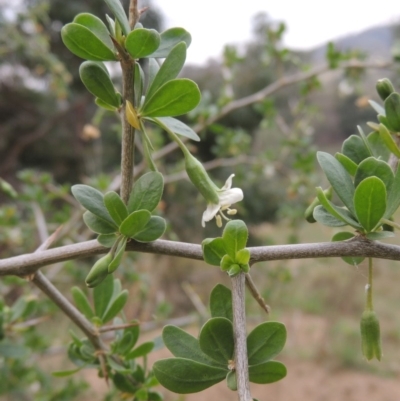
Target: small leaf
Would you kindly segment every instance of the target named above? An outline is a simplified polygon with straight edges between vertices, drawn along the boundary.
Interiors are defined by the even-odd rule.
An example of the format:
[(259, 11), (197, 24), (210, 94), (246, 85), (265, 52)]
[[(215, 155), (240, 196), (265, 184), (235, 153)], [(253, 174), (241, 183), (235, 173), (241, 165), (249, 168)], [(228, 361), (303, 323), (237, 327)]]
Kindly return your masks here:
[(98, 234), (112, 234), (116, 232), (117, 232), (118, 228), (115, 224), (111, 224), (107, 221), (103, 219), (88, 211), (86, 211), (83, 215), (83, 219), (87, 227), (92, 231)]
[(212, 317), (222, 317), (227, 319), (233, 322), (232, 296), (232, 293), (230, 289), (226, 287), (221, 284), (217, 284), (212, 291), (210, 297), (210, 308)]
[(105, 312), (108, 308), (113, 295), (114, 281), (112, 275), (108, 275), (102, 283), (95, 287), (93, 293), (94, 305), (95, 313), (97, 317), (102, 318)]
[(83, 368), (81, 367), (77, 367), (79, 368), (69, 370), (57, 371), (52, 372), (52, 376), (57, 377), (66, 377), (74, 374), (78, 372)]
[(160, 238), (164, 233), (166, 229), (166, 224), (165, 220), (161, 217), (157, 216), (151, 216), (149, 221), (141, 232), (133, 236), (133, 239), (139, 242), (151, 242), (156, 240)]
[(231, 321), (225, 318), (219, 317), (208, 319), (208, 321), (202, 327), (199, 337), (199, 344), (202, 351), (208, 356), (217, 362), (228, 366), (229, 361), (233, 359), (234, 347), (233, 327)]
[(355, 163), (349, 158), (343, 154), (341, 153), (336, 153), (335, 156), (336, 159), (340, 162), (350, 175), (354, 176), (356, 172), (357, 168), (357, 164)]
[(104, 204), (103, 199), (103, 194), (94, 188), (86, 185), (79, 184), (71, 187), (71, 191), (73, 195), (83, 207), (97, 216), (107, 221), (113, 225), (115, 224), (113, 220), (109, 214)]
[(138, 28), (140, 29), (135, 29), (128, 34), (125, 41), (125, 47), (128, 52), (134, 59), (138, 59), (146, 57), (155, 52), (159, 46), (160, 42), (160, 36), (156, 30), (152, 29)]
[(140, 106), (143, 93), (145, 76), (142, 68), (140, 64), (141, 63), (135, 63), (134, 85), (135, 99), (135, 103), (139, 108)]
[(106, 110), (114, 112), (118, 110), (119, 109), (115, 107), (110, 105), (98, 98), (95, 99), (95, 104), (99, 107), (106, 109)]
[(133, 394), (136, 392), (137, 388), (134, 384), (133, 380), (131, 380), (125, 375), (117, 372), (112, 376), (112, 380), (116, 388), (124, 393)]
[(116, 361), (110, 357), (107, 357), (107, 360), (108, 364), (112, 370), (113, 369), (116, 372), (118, 372), (122, 374), (129, 374), (131, 373), (131, 369)]
[(223, 380), (227, 374), (227, 369), (219, 368), (202, 364), (194, 361), (181, 358), (172, 358), (156, 361), (153, 366), (153, 372), (160, 384), (169, 390), (179, 394), (185, 394), (198, 392), (202, 391)]
[(354, 193), (354, 186), (351, 178), (349, 174), (338, 160), (337, 160), (331, 155), (327, 153), (323, 152), (317, 152), (317, 158), (320, 165), (326, 175), (328, 180), (339, 197), (350, 212), (354, 213), (353, 199)]
[(371, 106), (377, 113), (378, 114), (385, 116), (386, 114), (385, 110), (384, 109), (381, 105), (376, 102), (372, 100), (368, 100), (368, 101)]
[(93, 32), (84, 26), (76, 23), (70, 23), (61, 28), (61, 36), (65, 45), (72, 53), (81, 58), (94, 61), (116, 61), (116, 56), (113, 50), (103, 43), (101, 39), (96, 36)]
[(150, 341), (151, 342), (146, 342), (140, 345), (125, 356), (126, 361), (127, 360), (134, 359), (145, 356), (146, 355), (152, 351), (154, 347), (154, 342)]
[[(353, 234), (349, 232), (338, 232), (332, 237), (331, 241), (333, 242), (340, 241), (344, 241), (349, 239), (354, 238), (354, 234)], [(353, 266), (356, 266), (360, 264), (366, 258), (362, 257), (342, 257), (342, 260), (347, 263)]]
[(227, 385), (228, 388), (233, 391), (237, 391), (237, 385), (236, 372), (234, 371), (229, 371), (226, 377)]
[(203, 240), (202, 244), (203, 254), (204, 259), (206, 263), (216, 266), (220, 266), (221, 260), (226, 254), (225, 248), (224, 246), (224, 242), (222, 238), (218, 238), (212, 239), (208, 238), (208, 239)]
[(118, 342), (116, 343), (115, 352), (116, 353), (120, 355), (124, 355), (132, 349), (134, 340), (133, 336), (130, 332), (126, 332)]
[(227, 254), (222, 258), (220, 265), (222, 271), (229, 271), (233, 265), (237, 265), (233, 259)]
[(104, 0), (107, 5), (110, 9), (118, 21), (125, 36), (127, 36), (131, 30), (129, 25), (129, 21), (120, 1), (118, 0)]
[(76, 306), (81, 313), (88, 319), (91, 319), (94, 315), (94, 313), (86, 296), (83, 292), (82, 290), (75, 286), (71, 289), (71, 292)]
[(380, 178), (385, 185), (387, 192), (391, 190), (394, 180), (394, 176), (392, 170), (389, 165), (385, 162), (377, 159), (373, 157), (370, 157), (361, 162), (358, 167), (354, 180), (355, 187), (357, 187), (361, 181), (362, 181), (366, 178), (373, 176)]
[(241, 249), (236, 253), (235, 262), (241, 265), (246, 265), (249, 263), (250, 257), (250, 251), (247, 249)]
[(97, 241), (102, 245), (105, 247), (110, 248), (112, 247), (117, 239), (118, 238), (116, 233), (112, 233), (114, 234), (101, 234), (97, 237)]
[(385, 111), (388, 124), (388, 128), (392, 131), (396, 132), (400, 132), (400, 94), (393, 92), (386, 99), (384, 103)]
[(354, 196), (354, 204), (357, 217), (360, 223), (367, 232), (372, 231), (378, 224), (380, 220), (384, 215), (386, 210), (386, 189), (384, 183), (378, 177), (368, 177), (361, 182), (356, 189)]
[[(388, 161), (390, 155), (390, 151), (383, 140), (379, 133), (380, 132), (371, 132), (367, 137), (369, 144), (375, 155), (379, 155), (381, 160)], [(379, 124), (378, 126), (378, 131), (379, 129)]]
[(387, 147), (395, 156), (400, 157), (400, 150), (386, 126), (380, 123), (379, 128), (379, 133), (381, 138)]
[(191, 36), (189, 32), (182, 28), (171, 28), (161, 33), (160, 38), (160, 44), (156, 52), (150, 55), (153, 58), (166, 58), (175, 46), (181, 42), (185, 42), (187, 48), (190, 46), (191, 40)]
[(120, 101), (108, 72), (103, 63), (94, 61), (87, 61), (82, 63), (79, 69), (80, 78), (88, 91), (104, 102), (116, 108), (120, 107)]
[(127, 237), (122, 237), (119, 242), (112, 261), (111, 262), (108, 267), (108, 273), (110, 274), (114, 272), (119, 266), (122, 260), (126, 247), (127, 241)]
[(124, 290), (110, 303), (102, 318), (103, 323), (106, 323), (111, 320), (122, 311), (128, 299), (128, 291)]
[(222, 239), (223, 237), (224, 247), (226, 252), (232, 260), (235, 260), (236, 254), (239, 250), (244, 249), (246, 245), (248, 237), (248, 232), (246, 224), (241, 220), (232, 220), (227, 223), (224, 229)]
[(235, 276), (241, 272), (241, 266), (237, 264), (232, 264), (228, 270), (227, 272), (230, 277), (234, 277)]
[(172, 117), (158, 117), (156, 118), (146, 118), (146, 120), (154, 122), (156, 124), (168, 132), (171, 131), (176, 134), (186, 137), (195, 141), (200, 141), (199, 136), (188, 126), (179, 120)]
[(339, 227), (347, 225), (347, 223), (342, 220), (340, 220), (328, 212), (322, 205), (319, 205), (315, 207), (313, 214), (314, 219), (318, 222), (324, 225), (331, 227)]
[(388, 191), (387, 198), (387, 207), (384, 218), (389, 218), (393, 216), (393, 215), (400, 205), (400, 168), (398, 168), (396, 172), (393, 184), (390, 191)]
[(118, 226), (125, 220), (128, 215), (128, 211), (126, 206), (123, 202), (119, 195), (115, 192), (109, 192), (104, 195), (104, 203), (110, 215)]
[(129, 213), (142, 209), (147, 210), (150, 212), (154, 211), (158, 205), (161, 199), (163, 191), (164, 183), (162, 174), (155, 172), (150, 172), (141, 176), (136, 182), (132, 190), (128, 203), (128, 209)]
[(121, 223), (120, 228), (120, 233), (129, 238), (133, 237), (142, 231), (150, 220), (151, 216), (150, 212), (147, 210), (139, 210), (132, 213)]
[(143, 117), (159, 117), (176, 116), (184, 114), (194, 109), (199, 104), (201, 96), (200, 91), (196, 83), (186, 78), (174, 79), (167, 82), (163, 85), (149, 98), (146, 97), (146, 100), (140, 112)]
[(395, 236), (394, 232), (390, 231), (379, 231), (375, 232), (371, 232), (366, 234), (366, 238), (367, 238), (371, 240), (379, 240), (387, 238), (394, 237)]
[(362, 138), (356, 135), (352, 135), (346, 139), (343, 143), (342, 148), (342, 153), (358, 165), (362, 161), (366, 158), (372, 156), (369, 151), (362, 139)]
[(249, 367), (249, 378), (250, 382), (260, 384), (264, 384), (273, 383), (282, 379), (286, 376), (287, 372), (285, 365), (279, 362), (275, 361), (269, 361), (261, 364), (255, 365)]
[(165, 345), (174, 356), (176, 357), (188, 359), (207, 365), (216, 366), (220, 366), (220, 364), (216, 362), (212, 359), (207, 356), (201, 349), (199, 344), (199, 340), (183, 330), (175, 326), (171, 325), (168, 325), (163, 328), (162, 337)]
[(284, 325), (278, 322), (266, 322), (257, 326), (247, 337), (247, 348), (249, 365), (256, 365), (267, 361), (273, 358), (282, 351), (286, 341), (286, 329)]

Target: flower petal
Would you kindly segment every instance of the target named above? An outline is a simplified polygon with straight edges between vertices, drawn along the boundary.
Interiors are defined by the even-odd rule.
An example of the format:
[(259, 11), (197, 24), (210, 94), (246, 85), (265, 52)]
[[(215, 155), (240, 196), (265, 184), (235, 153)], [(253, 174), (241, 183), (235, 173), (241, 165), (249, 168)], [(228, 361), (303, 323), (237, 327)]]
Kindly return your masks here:
[(205, 222), (207, 222), (214, 218), (215, 216), (218, 212), (220, 208), (220, 205), (216, 204), (208, 204), (207, 208), (204, 212), (202, 218), (202, 226), (205, 227)]
[(242, 201), (244, 197), (243, 192), (240, 188), (231, 188), (233, 189), (226, 190), (220, 193), (219, 194), (219, 199), (220, 203), (219, 204), (221, 207), (225, 206), (229, 206), (238, 202)]
[(236, 174), (231, 174), (226, 181), (224, 186), (220, 189), (222, 191), (230, 189), (232, 186), (232, 180), (235, 175)]

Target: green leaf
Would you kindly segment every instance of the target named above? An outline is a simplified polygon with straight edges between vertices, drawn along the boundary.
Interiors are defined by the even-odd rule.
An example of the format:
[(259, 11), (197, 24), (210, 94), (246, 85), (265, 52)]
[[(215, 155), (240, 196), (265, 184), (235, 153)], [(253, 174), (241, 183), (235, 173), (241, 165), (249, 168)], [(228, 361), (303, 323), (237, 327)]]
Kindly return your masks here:
[[(108, 306), (108, 307), (101, 318), (104, 324), (111, 320), (122, 311), (128, 299), (128, 291), (124, 289)], [(110, 277), (112, 277), (111, 274)]]
[(146, 57), (155, 52), (159, 46), (160, 42), (160, 35), (156, 30), (152, 29), (138, 28), (140, 29), (135, 29), (128, 34), (125, 41), (125, 47), (128, 52), (134, 59), (138, 59)]
[(357, 168), (357, 164), (355, 163), (349, 158), (343, 154), (341, 153), (336, 153), (335, 156), (336, 159), (340, 162), (350, 175), (354, 176), (356, 172)]
[(118, 21), (125, 36), (127, 36), (131, 30), (127, 16), (124, 10), (120, 1), (118, 0), (104, 0), (107, 5), (110, 9)]
[(97, 237), (97, 241), (102, 245), (105, 247), (110, 248), (112, 247), (117, 239), (118, 238), (116, 233), (112, 233), (114, 234), (101, 234)]
[(101, 19), (92, 14), (88, 13), (81, 13), (76, 15), (73, 22), (84, 26), (90, 30), (97, 37), (109, 48), (114, 51), (114, 45), (110, 37), (110, 34), (106, 26)]
[(400, 205), (400, 168), (398, 168), (394, 177), (394, 181), (390, 191), (388, 191), (387, 198), (387, 207), (384, 218), (388, 218), (392, 217)]
[(106, 110), (114, 112), (118, 110), (116, 107), (112, 106), (98, 98), (95, 99), (95, 104), (99, 107), (106, 109)]
[(116, 108), (120, 107), (120, 101), (108, 72), (103, 64), (104, 63), (93, 61), (84, 61), (81, 65), (79, 69), (80, 78), (88, 91), (104, 102)]
[(72, 296), (76, 306), (81, 313), (88, 319), (90, 320), (94, 315), (94, 313), (86, 296), (81, 289), (75, 286), (71, 289)]
[(115, 252), (113, 260), (111, 262), (108, 267), (108, 272), (109, 274), (114, 272), (119, 266), (122, 260), (126, 247), (127, 241), (127, 237), (122, 237), (124, 238), (121, 238), (117, 246), (117, 248)]
[(161, 33), (160, 38), (160, 44), (157, 50), (150, 56), (153, 58), (166, 58), (175, 46), (181, 42), (185, 42), (187, 48), (190, 46), (191, 40), (191, 36), (189, 32), (182, 28), (171, 28)]
[(154, 346), (154, 342), (150, 341), (151, 342), (146, 342), (140, 345), (129, 353), (125, 357), (126, 360), (135, 359), (141, 357), (142, 357), (148, 354), (153, 350)]
[(223, 238), (219, 238), (221, 237), (213, 239), (208, 238), (202, 241), (203, 256), (206, 263), (216, 266), (220, 266), (221, 260), (226, 254)]
[(116, 61), (116, 56), (113, 50), (111, 49), (89, 29), (82, 25), (75, 23), (69, 23), (62, 28), (61, 35), (63, 41), (65, 45), (72, 53), (81, 58), (94, 61)]
[(111, 369), (122, 374), (127, 374), (131, 373), (131, 369), (129, 368), (128, 368), (121, 363), (119, 363), (112, 358), (111, 357), (107, 357), (107, 362)]
[[(354, 238), (354, 234), (349, 232), (338, 232), (333, 236), (331, 240), (332, 242), (343, 241), (353, 238)], [(362, 257), (342, 257), (342, 260), (347, 263), (353, 266), (356, 266), (360, 264), (366, 258)]]
[(390, 155), (390, 151), (383, 140), (379, 133), (380, 132), (374, 132), (370, 133), (367, 137), (367, 139), (374, 154), (380, 156), (381, 160), (388, 161)]
[(129, 378), (125, 375), (117, 372), (112, 376), (112, 380), (116, 388), (124, 393), (133, 394), (136, 392), (137, 388), (134, 384), (134, 381)]
[(143, 93), (145, 76), (142, 68), (140, 64), (141, 63), (135, 63), (134, 87), (135, 97), (135, 105), (140, 106)]
[(315, 207), (313, 214), (314, 219), (318, 222), (324, 225), (331, 227), (339, 227), (347, 225), (347, 223), (342, 220), (335, 217), (326, 210), (322, 205), (319, 205)]
[(396, 132), (400, 132), (400, 94), (393, 92), (386, 99), (384, 103), (385, 111), (388, 124), (388, 128), (392, 131)]
[(83, 215), (83, 219), (87, 227), (92, 231), (99, 234), (112, 234), (118, 231), (118, 227), (114, 224), (111, 224), (107, 221), (103, 219), (88, 211), (86, 211)]
[(249, 365), (256, 365), (267, 361), (275, 357), (279, 353), (280, 353), (284, 346), (286, 341), (286, 328), (282, 323), (276, 322), (266, 322), (257, 326), (247, 337), (247, 348)]
[(142, 231), (150, 220), (151, 216), (150, 212), (147, 210), (140, 210), (133, 212), (121, 223), (120, 228), (120, 233), (127, 237), (133, 237)]
[(230, 289), (226, 287), (221, 284), (217, 284), (212, 291), (210, 295), (210, 309), (212, 317), (222, 317), (227, 319), (233, 322), (232, 296), (232, 293)]
[(342, 147), (342, 153), (349, 158), (358, 165), (361, 161), (368, 157), (372, 156), (369, 151), (361, 137), (356, 135), (352, 135), (344, 141)]
[(222, 271), (229, 271), (233, 265), (234, 265), (238, 266), (232, 258), (227, 254), (222, 258), (220, 265)]
[(151, 98), (147, 98), (141, 110), (141, 115), (144, 117), (154, 117), (175, 116), (184, 114), (194, 109), (200, 101), (201, 96), (200, 91), (196, 83), (186, 78), (170, 80), (159, 88)]
[(223, 380), (227, 374), (227, 369), (224, 369), (206, 365), (191, 360), (180, 358), (172, 358), (156, 361), (153, 366), (153, 372), (160, 384), (169, 390), (179, 394), (185, 394), (198, 392), (202, 391)]
[(95, 287), (93, 293), (94, 305), (95, 313), (97, 317), (102, 318), (109, 306), (109, 304), (112, 298), (114, 285), (113, 275), (108, 275), (99, 285)]
[(174, 356), (176, 357), (188, 359), (207, 365), (216, 366), (220, 366), (220, 364), (215, 362), (215, 361), (207, 356), (201, 349), (199, 344), (199, 340), (183, 330), (175, 326), (171, 325), (168, 325), (163, 328), (162, 337), (165, 345)]
[(358, 166), (354, 181), (355, 188), (357, 187), (361, 181), (362, 181), (366, 178), (374, 176), (380, 178), (385, 185), (387, 192), (391, 190), (394, 180), (394, 176), (392, 170), (389, 165), (385, 162), (372, 157), (366, 159), (362, 162)]
[(376, 102), (372, 100), (370, 100), (368, 101), (371, 106), (377, 113), (378, 114), (383, 115), (385, 116), (386, 114), (384, 113), (386, 113), (384, 109), (381, 105)]
[(115, 347), (115, 353), (119, 354), (120, 355), (124, 355), (130, 351), (132, 349), (134, 340), (133, 337), (132, 333), (128, 332), (126, 332), (119, 341), (116, 342)]
[(161, 217), (157, 216), (152, 216), (142, 231), (135, 235), (134, 235), (133, 239), (139, 242), (151, 242), (156, 240), (160, 238), (164, 233), (166, 229), (166, 224), (165, 220)]
[(186, 47), (185, 43), (181, 42), (176, 45), (172, 50), (161, 66), (158, 70), (157, 73), (151, 81), (147, 91), (145, 103), (143, 107), (145, 108), (145, 105), (162, 86), (169, 81), (173, 80), (177, 77), (183, 66), (186, 58)]
[(158, 117), (156, 118), (146, 118), (146, 120), (151, 121), (168, 132), (170, 131), (176, 134), (186, 137), (195, 141), (200, 141), (199, 136), (189, 127), (185, 124), (179, 120), (172, 117)]
[(317, 196), (320, 201), (322, 206), (331, 214), (337, 219), (341, 220), (345, 223), (350, 225), (356, 229), (361, 228), (361, 226), (346, 209), (338, 207), (328, 200), (325, 195), (321, 187), (317, 188)]
[(382, 140), (390, 151), (390, 152), (394, 154), (395, 156), (400, 157), (400, 150), (386, 126), (380, 123), (379, 128), (379, 133)]
[(228, 388), (233, 391), (237, 391), (237, 385), (236, 372), (234, 371), (229, 371), (226, 377), (227, 385)]
[(208, 320), (203, 326), (200, 332), (199, 339), (199, 344), (202, 351), (208, 356), (217, 362), (228, 366), (230, 360), (232, 360), (234, 356), (234, 342), (232, 322), (226, 318), (216, 317)]
[(234, 277), (235, 276), (241, 272), (241, 266), (237, 264), (232, 264), (228, 270), (227, 272), (230, 277)]
[(255, 365), (249, 367), (249, 378), (250, 382), (260, 384), (265, 384), (272, 383), (278, 381), (282, 379), (286, 376), (287, 372), (285, 365), (279, 362), (275, 361), (269, 361), (261, 364)]
[(379, 240), (387, 238), (394, 237), (395, 236), (394, 232), (390, 231), (379, 231), (375, 232), (371, 232), (367, 234), (366, 235), (367, 238), (371, 240)]
[(104, 203), (110, 215), (118, 226), (125, 220), (128, 215), (128, 211), (126, 206), (123, 202), (119, 195), (115, 192), (109, 192), (104, 195)]
[(94, 188), (86, 185), (79, 184), (71, 187), (71, 191), (73, 195), (83, 207), (97, 216), (107, 221), (113, 225), (115, 224), (113, 220), (107, 210), (104, 204), (103, 199), (103, 194)]
[(236, 253), (235, 262), (241, 265), (246, 265), (249, 263), (250, 259), (250, 251), (247, 249), (241, 249)]
[(135, 211), (144, 209), (150, 212), (154, 211), (158, 205), (161, 199), (163, 191), (164, 183), (162, 174), (155, 172), (150, 172), (141, 176), (136, 182), (132, 190), (128, 203), (128, 212), (131, 213)]
[(226, 253), (230, 256), (232, 260), (235, 260), (236, 254), (239, 250), (244, 249), (246, 245), (248, 237), (248, 232), (246, 224), (241, 220), (232, 220), (227, 223), (224, 229), (222, 236)]
[(378, 177), (368, 177), (361, 182), (356, 189), (354, 196), (354, 204), (357, 217), (360, 223), (367, 232), (372, 231), (378, 224), (380, 220), (384, 215), (386, 210), (386, 189), (384, 183)]
[[(339, 161), (335, 159), (332, 155), (324, 152), (317, 152), (317, 158), (320, 165), (326, 175), (328, 180), (339, 197), (350, 212), (354, 213), (353, 199), (354, 195), (354, 186), (351, 177)], [(327, 207), (324, 205), (327, 210), (329, 211)]]

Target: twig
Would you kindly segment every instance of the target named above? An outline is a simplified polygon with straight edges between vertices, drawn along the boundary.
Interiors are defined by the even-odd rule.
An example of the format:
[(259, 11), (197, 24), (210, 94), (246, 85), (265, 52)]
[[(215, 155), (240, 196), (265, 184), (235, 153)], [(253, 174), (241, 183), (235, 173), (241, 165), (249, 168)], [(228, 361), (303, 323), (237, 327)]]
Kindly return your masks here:
[[(371, 241), (360, 236), (347, 241), (299, 244), (253, 247), (248, 248), (251, 254), (250, 264), (259, 262), (277, 260), (334, 257), (353, 256), (360, 256), (394, 260), (400, 260), (400, 245), (387, 244), (376, 241)], [(59, 262), (108, 253), (109, 249), (100, 245), (96, 240), (50, 249), (39, 253), (27, 254), (0, 260), (0, 276), (14, 275), (23, 277), (33, 273), (41, 267)], [(132, 240), (127, 244), (127, 251), (133, 251), (179, 257), (196, 260), (203, 260), (201, 245), (163, 240), (159, 240), (149, 243), (139, 243)]]
[(270, 307), (266, 304), (264, 299), (259, 292), (250, 274), (246, 272), (245, 276), (246, 280), (246, 285), (250, 292), (253, 297), (261, 307), (268, 315), (270, 311)]
[(239, 401), (252, 401), (249, 384), (248, 362), (247, 355), (247, 342), (245, 306), (245, 274), (241, 272), (231, 279), (232, 287), (233, 324), (235, 344), (235, 367)]
[(199, 296), (194, 290), (192, 286), (191, 286), (189, 282), (182, 282), (182, 287), (188, 297), (191, 301), (192, 303), (195, 307), (197, 311), (203, 319), (207, 319), (209, 316), (207, 309), (204, 305)]
[(99, 327), (99, 332), (102, 333), (119, 330), (136, 326), (140, 325), (140, 322), (135, 322), (131, 323), (121, 324), (118, 325), (104, 326), (100, 328)]

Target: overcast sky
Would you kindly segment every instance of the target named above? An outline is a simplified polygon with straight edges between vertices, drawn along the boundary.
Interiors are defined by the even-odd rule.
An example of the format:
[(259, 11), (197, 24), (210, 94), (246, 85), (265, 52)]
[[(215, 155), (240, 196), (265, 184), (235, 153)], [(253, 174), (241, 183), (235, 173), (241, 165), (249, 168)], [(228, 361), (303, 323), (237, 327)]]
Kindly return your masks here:
[(261, 11), (267, 12), (272, 19), (286, 22), (287, 32), (285, 36), (285, 44), (289, 47), (295, 49), (309, 49), (331, 40), (350, 33), (355, 33), (373, 26), (400, 21), (400, 4), (393, 0), (370, 1), (366, 0), (337, 0), (328, 2), (319, 0), (244, 0), (153, 0), (154, 6), (160, 10), (164, 16), (166, 27), (181, 26), (188, 30), (192, 36), (192, 43), (188, 52), (187, 62), (198, 63), (203, 63), (210, 57), (219, 56), (225, 43), (243, 43), (251, 37), (251, 23), (252, 17)]

